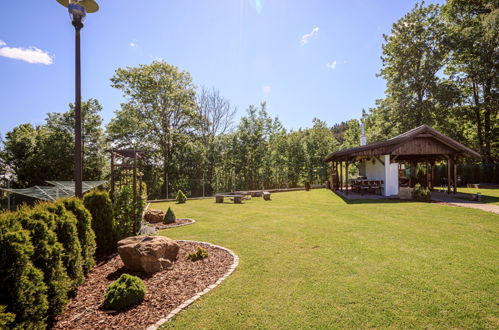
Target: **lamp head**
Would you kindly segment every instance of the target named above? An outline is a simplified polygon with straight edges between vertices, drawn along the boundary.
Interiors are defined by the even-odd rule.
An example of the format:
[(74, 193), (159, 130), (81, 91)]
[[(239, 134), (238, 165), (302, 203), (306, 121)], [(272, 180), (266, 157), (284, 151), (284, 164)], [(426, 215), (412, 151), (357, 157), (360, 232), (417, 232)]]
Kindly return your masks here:
[(65, 7), (69, 9), (70, 5), (77, 5), (84, 8), (85, 11), (89, 13), (93, 13), (98, 11), (99, 7), (97, 3), (93, 0), (55, 0), (59, 3)]

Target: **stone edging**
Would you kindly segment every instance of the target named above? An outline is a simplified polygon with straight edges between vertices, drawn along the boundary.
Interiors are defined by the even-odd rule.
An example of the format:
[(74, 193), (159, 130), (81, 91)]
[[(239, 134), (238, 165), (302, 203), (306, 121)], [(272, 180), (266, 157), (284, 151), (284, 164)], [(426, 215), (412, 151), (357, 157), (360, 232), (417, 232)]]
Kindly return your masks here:
[(196, 221), (194, 219), (186, 218), (179, 218), (176, 220), (189, 220), (192, 222), (181, 224), (176, 224), (169, 227), (164, 228), (160, 229), (156, 229), (156, 231), (166, 230), (178, 227), (190, 225), (195, 223)]
[(232, 274), (239, 263), (239, 257), (235, 253), (228, 249), (223, 247), (219, 246), (206, 242), (186, 240), (176, 240), (182, 242), (189, 242), (207, 245), (211, 247), (221, 249), (229, 253), (233, 257), (233, 261), (232, 265), (228, 268), (227, 272), (213, 284), (212, 284), (203, 290), (197, 293), (192, 297), (184, 302), (176, 308), (163, 318), (159, 320), (154, 324), (147, 327), (147, 330), (156, 330), (162, 325), (170, 320), (176, 315), (185, 309), (195, 301), (205, 294), (209, 292), (219, 285), (223, 281), (230, 275)]

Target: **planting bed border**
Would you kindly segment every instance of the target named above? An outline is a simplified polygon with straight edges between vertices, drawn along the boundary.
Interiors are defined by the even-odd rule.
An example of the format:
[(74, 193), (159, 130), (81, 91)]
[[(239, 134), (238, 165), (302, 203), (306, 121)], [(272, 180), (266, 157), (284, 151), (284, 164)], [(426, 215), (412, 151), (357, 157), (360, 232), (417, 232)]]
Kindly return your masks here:
[(147, 330), (154, 330), (158, 329), (165, 323), (169, 321), (176, 315), (187, 308), (187, 307), (207, 293), (211, 291), (226, 279), (230, 275), (234, 272), (239, 263), (239, 258), (234, 252), (229, 249), (216, 245), (206, 242), (201, 241), (183, 240), (176, 240), (182, 242), (189, 242), (206, 245), (223, 250), (229, 253), (233, 258), (233, 262), (224, 275), (215, 282), (203, 290), (197, 293), (193, 296), (185, 301), (163, 318), (162, 318), (155, 323), (147, 327)]

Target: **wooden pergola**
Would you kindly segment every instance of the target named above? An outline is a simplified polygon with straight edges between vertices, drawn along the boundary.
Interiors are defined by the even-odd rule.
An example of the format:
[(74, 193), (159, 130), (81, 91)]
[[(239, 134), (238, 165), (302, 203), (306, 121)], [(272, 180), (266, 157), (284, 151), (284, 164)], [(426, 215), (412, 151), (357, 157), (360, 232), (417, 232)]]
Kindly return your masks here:
[[(333, 162), (332, 184), (332, 188), (341, 191), (345, 190), (348, 196), (348, 169), (349, 165), (356, 161), (374, 158), (384, 165), (387, 160), (391, 163), (399, 162), (405, 162), (411, 164), (411, 171), (415, 168), (418, 163), (426, 163), (427, 179), (429, 171), (432, 181), (434, 176), (434, 166), (436, 162), (443, 161), (447, 163), (447, 193), (451, 193), (451, 182), (453, 186), (453, 192), (457, 193), (457, 163), (459, 159), (465, 158), (480, 158), (480, 154), (472, 150), (449, 137), (426, 125), (423, 125), (388, 140), (366, 145), (334, 152), (325, 158), (325, 162)], [(345, 186), (343, 183), (343, 167), (345, 167)]]
[(140, 170), (142, 166), (142, 160), (145, 154), (142, 150), (132, 149), (112, 149), (105, 150), (111, 154), (111, 175), (110, 181), (111, 185), (110, 194), (112, 199), (114, 200), (114, 196), (116, 181), (116, 176), (118, 173), (120, 188), (126, 179), (126, 176), (130, 176), (130, 172), (131, 170), (133, 195), (134, 211), (134, 217), (137, 212), (135, 208), (137, 204), (137, 182), (138, 180), (139, 191), (139, 195), (142, 196), (142, 173)]

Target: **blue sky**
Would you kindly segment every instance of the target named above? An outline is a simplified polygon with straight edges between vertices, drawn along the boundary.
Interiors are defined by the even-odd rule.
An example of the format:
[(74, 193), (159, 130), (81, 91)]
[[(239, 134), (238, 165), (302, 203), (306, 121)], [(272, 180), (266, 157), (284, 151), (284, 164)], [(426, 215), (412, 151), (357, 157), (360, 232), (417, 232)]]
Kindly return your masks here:
[[(107, 123), (123, 100), (120, 92), (110, 87), (110, 79), (117, 68), (149, 63), (156, 59), (161, 59), (191, 73), (196, 86), (216, 87), (238, 110), (238, 117), (243, 115), (248, 105), (266, 101), (270, 115), (278, 116), (286, 128), (309, 127), (314, 116), (324, 120), (330, 125), (360, 116), (362, 109), (372, 107), (376, 99), (384, 96), (385, 82), (376, 76), (381, 66), (382, 33), (390, 33), (391, 24), (415, 6), (413, 0), (211, 0), (100, 0), (100, 12), (88, 15), (82, 33), (82, 99), (97, 98), (104, 107), (102, 115)], [(53, 0), (26, 0), (22, 1), (2, 1), (0, 7), (0, 134), (3, 135), (17, 125), (27, 122), (42, 124), (47, 112), (63, 112), (74, 99), (74, 31), (65, 8)]]

